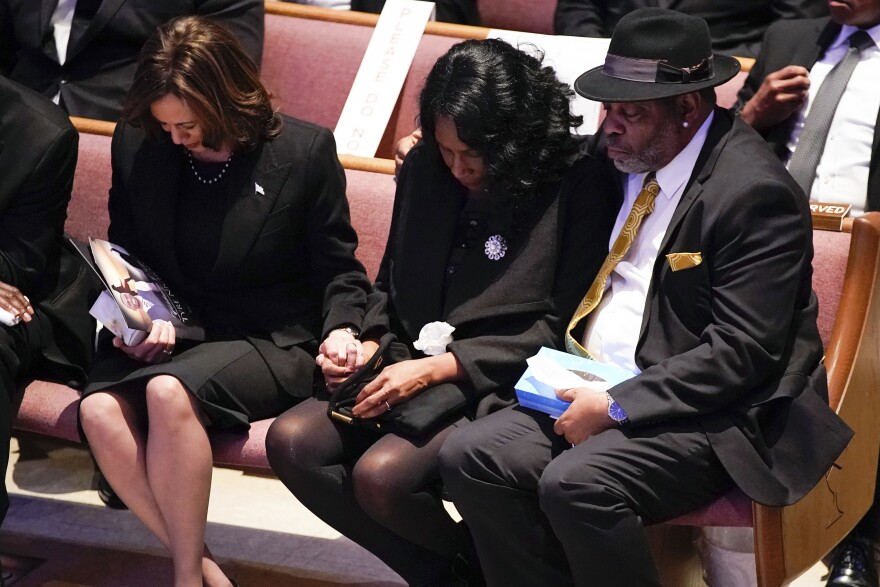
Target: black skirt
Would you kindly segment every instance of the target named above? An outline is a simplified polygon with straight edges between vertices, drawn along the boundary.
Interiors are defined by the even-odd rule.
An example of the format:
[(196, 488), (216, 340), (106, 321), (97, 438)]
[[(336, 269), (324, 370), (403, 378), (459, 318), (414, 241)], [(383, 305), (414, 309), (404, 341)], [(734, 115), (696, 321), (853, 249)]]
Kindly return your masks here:
[[(149, 379), (159, 375), (170, 375), (179, 380), (187, 390), (197, 398), (211, 429), (248, 430), (250, 422), (275, 416), (304, 399), (290, 394), (277, 379), (256, 347), (246, 339), (222, 340), (195, 343), (179, 340), (170, 362), (148, 365), (131, 359), (120, 350), (110, 345), (110, 339), (106, 338), (90, 371), (89, 380), (82, 394), (82, 399), (102, 390), (123, 393), (142, 393)], [(312, 388), (315, 382), (316, 370), (313, 355), (303, 348), (283, 349), (301, 373), (303, 387)]]

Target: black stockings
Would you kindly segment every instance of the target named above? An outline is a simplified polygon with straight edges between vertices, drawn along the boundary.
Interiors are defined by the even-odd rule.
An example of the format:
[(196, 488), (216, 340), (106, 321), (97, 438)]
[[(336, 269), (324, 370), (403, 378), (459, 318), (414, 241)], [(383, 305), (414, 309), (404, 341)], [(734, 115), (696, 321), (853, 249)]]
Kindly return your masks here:
[(437, 456), (445, 438), (458, 424), (445, 427), (425, 441), (417, 443), (392, 434), (378, 436), (371, 432), (334, 423), (327, 417), (327, 402), (311, 398), (276, 419), (267, 435), (267, 451), (270, 464), (283, 483), (305, 506), (327, 523), (380, 558), (411, 585), (428, 585), (435, 581), (449, 566), (455, 555), (465, 550), (466, 540), (464, 532), (446, 513), (438, 494), (439, 473), (437, 467)]

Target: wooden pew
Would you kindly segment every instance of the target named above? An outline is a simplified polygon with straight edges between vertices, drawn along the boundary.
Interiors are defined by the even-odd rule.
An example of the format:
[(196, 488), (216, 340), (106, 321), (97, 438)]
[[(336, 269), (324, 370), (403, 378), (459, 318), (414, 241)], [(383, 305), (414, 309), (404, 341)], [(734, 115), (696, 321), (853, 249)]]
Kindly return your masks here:
[[(829, 403), (856, 433), (853, 440), (822, 481), (800, 501), (788, 507), (771, 507), (751, 502), (737, 489), (707, 507), (667, 523), (672, 525), (753, 527), (758, 587), (776, 587), (787, 584), (822, 559), (852, 530), (871, 505), (874, 493), (880, 440), (880, 280), (880, 213), (873, 212), (845, 223), (843, 232), (814, 230), (813, 286), (819, 299), (819, 330), (826, 348), (825, 363), (828, 371)], [(680, 553), (664, 551), (661, 543), (653, 550), (669, 585), (685, 585), (693, 572), (680, 566)], [(817, 431), (815, 442), (822, 442), (821, 431)]]

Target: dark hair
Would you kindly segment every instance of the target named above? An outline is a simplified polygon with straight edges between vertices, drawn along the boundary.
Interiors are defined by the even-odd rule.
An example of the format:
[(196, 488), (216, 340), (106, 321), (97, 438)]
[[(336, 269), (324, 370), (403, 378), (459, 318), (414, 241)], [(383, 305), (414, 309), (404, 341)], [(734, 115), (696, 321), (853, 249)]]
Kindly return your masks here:
[(567, 159), (578, 150), (578, 142), (571, 134), (572, 128), (581, 124), (582, 117), (573, 115), (570, 110), (571, 88), (559, 81), (552, 67), (543, 67), (540, 60), (498, 39), (466, 41), (455, 45), (436, 62), (428, 76), (420, 96), (420, 110), (419, 121), (427, 137), (433, 136), (437, 119), (445, 116), (453, 120), (460, 139), (470, 147), (482, 153), (485, 159), (490, 190), (517, 199), (529, 198), (542, 182), (559, 178), (568, 163)]
[(217, 150), (224, 146), (237, 150), (251, 150), (262, 141), (276, 137), (280, 133), (281, 120), (272, 107), (269, 93), (261, 83), (257, 67), (244, 51), (235, 36), (222, 26), (207, 18), (196, 16), (187, 16), (172, 20), (158, 28), (142, 48), (138, 67), (123, 109), (123, 118), (134, 126), (144, 128), (147, 135), (154, 138), (163, 134), (150, 109), (153, 103), (168, 95), (173, 95), (185, 102), (198, 119), (203, 131), (203, 142), (206, 147)]

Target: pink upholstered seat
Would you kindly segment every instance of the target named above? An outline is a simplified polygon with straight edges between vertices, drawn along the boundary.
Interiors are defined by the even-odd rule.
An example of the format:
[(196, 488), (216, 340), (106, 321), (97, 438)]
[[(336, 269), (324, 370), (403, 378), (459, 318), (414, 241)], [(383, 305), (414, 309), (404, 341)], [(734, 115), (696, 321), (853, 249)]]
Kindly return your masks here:
[(335, 127), (361, 63), (372, 33), (372, 27), (271, 14), (265, 14), (265, 39), (261, 74), (264, 83), (271, 92), (280, 111), (331, 129)]
[(486, 27), (546, 34), (553, 34), (553, 20), (557, 2), (553, 0), (478, 0), (477, 4), (482, 25)]
[[(285, 15), (267, 13), (265, 20), (266, 29), (262, 70), (262, 79), (271, 92), (280, 111), (334, 130), (345, 104), (373, 31), (372, 26), (335, 22)], [(427, 34), (421, 40), (397, 104), (376, 155), (381, 158), (393, 158), (393, 149), (399, 139), (410, 134), (417, 127), (418, 97), (425, 78), (436, 60), (461, 38)]]
[(742, 87), (748, 74), (746, 71), (740, 71), (734, 78), (716, 88), (717, 104), (724, 108), (729, 108), (734, 105), (739, 91)]
[(107, 200), (112, 178), (112, 171), (110, 163), (110, 155), (111, 137), (96, 134), (80, 133), (78, 157), (71, 202), (68, 208), (68, 216), (65, 226), (66, 232), (83, 241), (89, 237), (106, 238), (109, 219), (107, 208)]

